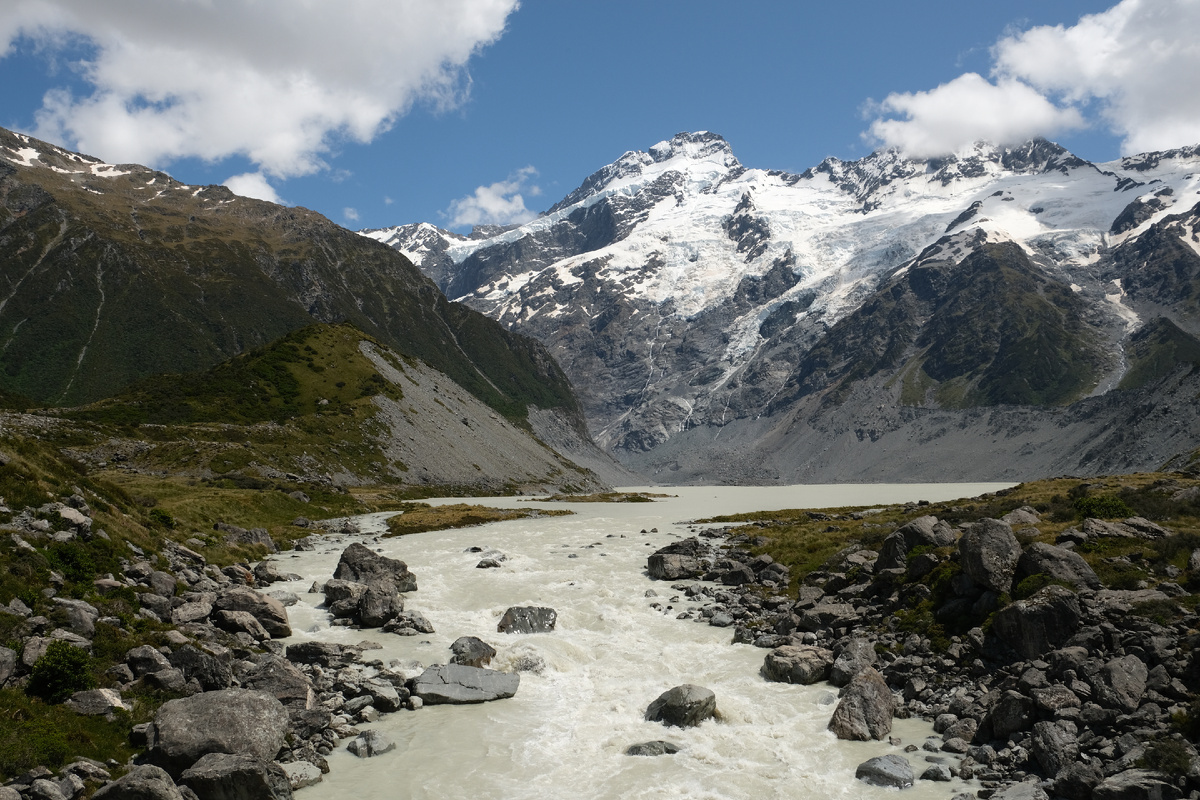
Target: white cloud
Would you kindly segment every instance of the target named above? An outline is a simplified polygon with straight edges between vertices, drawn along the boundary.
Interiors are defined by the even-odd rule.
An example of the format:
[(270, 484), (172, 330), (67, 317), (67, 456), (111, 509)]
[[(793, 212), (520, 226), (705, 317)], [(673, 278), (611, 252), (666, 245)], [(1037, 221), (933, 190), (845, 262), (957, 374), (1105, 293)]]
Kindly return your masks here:
[(74, 146), (112, 162), (138, 162), (159, 166), (181, 156), (218, 160), (233, 155), (246, 156), (260, 171), (279, 178), (307, 174), (324, 167), (322, 157), (340, 137), (367, 143), (419, 101), (450, 108), (462, 100), (471, 85), (464, 66), (473, 54), (499, 37), (519, 0), (347, 0), (320, 3), (289, 0), (124, 0), (118, 3), (89, 0), (8, 0), (0, 17), (0, 57), (21, 35), (52, 51), (71, 39), (86, 38), (94, 47), (94, 57), (78, 66), (92, 93), (77, 97), (62, 89), (48, 93), (37, 116), (37, 135)]
[(1122, 137), (1123, 152), (1132, 153), (1200, 143), (1200, 46), (1195, 37), (1200, 28), (1200, 0), (1124, 0), (1102, 13), (1084, 16), (1074, 26), (1041, 26), (1004, 36), (992, 49), (993, 67), (989, 81), (971, 72), (929, 91), (891, 94), (878, 108), (882, 115), (871, 124), (869, 134), (880, 144), (897, 147), (917, 157), (953, 152), (979, 139), (1007, 145), (1039, 135), (1050, 136), (1087, 125), (1099, 125)]
[(261, 172), (238, 174), (224, 181), (224, 185), (236, 194), (245, 197), (253, 198), (281, 204), (284, 202)]
[(487, 224), (517, 224), (527, 222), (535, 218), (538, 214), (526, 208), (522, 191), (526, 190), (533, 197), (541, 194), (539, 186), (527, 184), (538, 174), (535, 168), (529, 166), (515, 172), (508, 180), (478, 187), (472, 195), (452, 201), (446, 213), (450, 227), (457, 227)]
[(1005, 78), (994, 84), (975, 73), (967, 73), (930, 91), (924, 92), (891, 94), (882, 102), (880, 110), (904, 115), (903, 119), (877, 119), (871, 124), (870, 135), (890, 146), (897, 147), (912, 157), (929, 157), (962, 150), (981, 140), (1003, 145), (1019, 143), (1040, 135), (1046, 135), (1081, 127), (1085, 124), (1077, 109), (1060, 109), (1027, 84)]
[(343, 209), (343, 216), (346, 221), (351, 222), (357, 222), (360, 218), (359, 212), (354, 207), (347, 207)]

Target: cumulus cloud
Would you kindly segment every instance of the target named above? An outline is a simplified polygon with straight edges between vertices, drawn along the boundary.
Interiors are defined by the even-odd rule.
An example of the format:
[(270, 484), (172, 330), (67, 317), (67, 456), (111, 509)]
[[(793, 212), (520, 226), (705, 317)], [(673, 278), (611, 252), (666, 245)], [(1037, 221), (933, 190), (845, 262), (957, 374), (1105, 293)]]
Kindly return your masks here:
[(354, 207), (345, 207), (343, 210), (343, 216), (346, 221), (351, 222), (357, 222), (360, 218), (359, 212)]
[(472, 195), (452, 201), (446, 213), (450, 227), (458, 227), (491, 224), (507, 225), (527, 222), (535, 218), (538, 214), (526, 208), (522, 191), (527, 191), (530, 196), (538, 196), (541, 192), (540, 187), (528, 183), (539, 174), (534, 167), (528, 166), (516, 172), (506, 180), (486, 186), (479, 186)]
[(1124, 0), (1106, 11), (1082, 17), (1074, 26), (1041, 26), (1004, 36), (992, 49), (993, 66), (989, 80), (971, 72), (929, 91), (891, 94), (877, 107), (880, 115), (870, 126), (869, 137), (917, 157), (955, 152), (979, 139), (1007, 145), (1039, 135), (1051, 136), (1084, 126), (1101, 126), (1122, 137), (1125, 154), (1200, 143), (1200, 45), (1194, 35), (1200, 28), (1200, 0)]
[(245, 197), (263, 200), (275, 203), (283, 203), (282, 199), (261, 172), (255, 172), (232, 176), (224, 182), (224, 185), (236, 194)]
[(116, 3), (87, 0), (9, 0), (0, 21), (0, 58), (23, 36), (52, 53), (70, 43), (86, 42), (89, 55), (76, 67), (91, 92), (77, 96), (64, 89), (48, 92), (36, 117), (36, 135), (70, 144), (112, 162), (138, 162), (160, 166), (182, 156), (218, 160), (233, 155), (245, 156), (264, 174), (279, 178), (308, 174), (324, 167), (323, 157), (339, 139), (368, 142), (419, 101), (449, 108), (463, 100), (471, 84), (465, 66), (472, 55), (499, 37), (519, 0), (351, 0), (318, 3), (289, 0), (126, 0)]

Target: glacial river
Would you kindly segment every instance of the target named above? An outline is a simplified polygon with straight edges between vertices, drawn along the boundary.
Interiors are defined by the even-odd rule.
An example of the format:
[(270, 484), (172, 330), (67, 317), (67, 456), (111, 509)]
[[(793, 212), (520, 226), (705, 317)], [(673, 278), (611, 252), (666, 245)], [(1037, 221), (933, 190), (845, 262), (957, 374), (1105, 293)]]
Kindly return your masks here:
[[(319, 785), (299, 790), (301, 800), (511, 799), (664, 798), (763, 800), (770, 798), (893, 798), (896, 791), (873, 788), (853, 779), (856, 765), (873, 756), (903, 751), (884, 742), (839, 742), (825, 729), (832, 710), (829, 685), (805, 687), (763, 681), (758, 672), (767, 650), (730, 643), (733, 631), (675, 617), (693, 605), (665, 583), (645, 577), (647, 555), (688, 532), (687, 519), (756, 510), (948, 500), (997, 490), (1008, 483), (770, 487), (676, 487), (646, 490), (676, 495), (650, 504), (539, 504), (546, 508), (570, 508), (575, 516), (526, 520), (379, 540), (370, 546), (406, 562), (417, 577), (419, 590), (407, 596), (406, 607), (424, 613), (437, 633), (411, 637), (333, 627), (309, 584), (329, 579), (342, 549), (352, 541), (373, 541), (390, 514), (358, 516), (362, 536), (331, 536), (325, 549), (279, 556), (281, 570), (301, 574), (304, 580), (272, 586), (296, 592), (302, 601), (289, 609), (295, 641), (314, 639), (341, 643), (378, 642), (383, 649), (364, 652), (364, 659), (397, 660), (410, 677), (424, 665), (447, 662), (450, 642), (463, 635), (477, 635), (498, 650), (491, 668), (505, 669), (523, 657), (536, 656), (546, 663), (540, 674), (524, 672), (515, 698), (471, 706), (432, 706), (383, 716), (369, 727), (386, 731), (399, 745), (393, 752), (361, 761), (341, 747), (328, 758), (332, 770)], [(715, 691), (720, 718), (691, 729), (666, 728), (642, 719), (646, 706), (665, 690), (682, 683), (700, 684)], [(559, 613), (555, 632), (531, 635), (498, 635), (495, 625), (506, 608), (516, 605), (550, 606)], [(683, 746), (677, 755), (633, 758), (622, 753), (629, 744), (664, 738)], [(922, 782), (902, 793), (909, 799), (948, 798), (970, 786), (957, 780), (949, 784)], [(893, 735), (918, 746), (933, 730), (922, 720), (896, 720)], [(508, 557), (500, 569), (476, 569), (481, 555), (464, 551), (474, 546), (498, 550)], [(501, 508), (540, 505), (523, 498), (465, 499)], [(918, 775), (925, 769), (925, 752), (908, 754)], [(433, 504), (465, 502), (453, 497)]]

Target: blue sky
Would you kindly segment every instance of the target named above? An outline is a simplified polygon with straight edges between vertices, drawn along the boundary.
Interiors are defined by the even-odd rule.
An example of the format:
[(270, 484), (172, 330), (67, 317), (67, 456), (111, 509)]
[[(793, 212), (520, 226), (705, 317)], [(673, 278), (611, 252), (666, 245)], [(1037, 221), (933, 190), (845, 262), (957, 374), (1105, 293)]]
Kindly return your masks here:
[[(1200, 112), (1163, 110), (1177, 100), (1145, 89), (1170, 79), (1179, 97), (1197, 96), (1194, 56), (1168, 47), (1154, 65), (1110, 74), (1087, 60), (1097, 44), (1178, 29), (1180, 38), (1194, 39), (1197, 0), (1126, 0), (1117, 7), (1111, 2), (1009, 0), (1002, 3), (851, 1), (834, 4), (792, 1), (610, 0), (603, 2), (482, 0), (357, 0), (326, 4), (326, 12), (285, 24), (270, 18), (271, 6), (301, 17), (308, 13), (284, 1), (214, 0), (209, 18), (186, 0), (129, 0), (118, 14), (87, 8), (91, 0), (0, 0), (9, 9), (0, 25), (0, 46), (10, 45), (0, 64), (0, 124), (43, 136), (105, 159), (147, 162), (188, 183), (221, 183), (236, 175), (289, 203), (312, 208), (353, 229), (423, 221), (466, 231), (465, 219), (502, 222), (547, 208), (605, 163), (686, 130), (712, 130), (725, 136), (746, 166), (801, 171), (828, 156), (855, 159), (888, 142), (919, 155), (950, 147), (949, 135), (1020, 138), (1043, 132), (1086, 159), (1109, 160), (1142, 143), (1160, 147), (1200, 143)], [(280, 77), (311, 69), (302, 90)], [(60, 7), (55, 17), (38, 17), (46, 5)], [(165, 38), (171, 53), (150, 52)]]

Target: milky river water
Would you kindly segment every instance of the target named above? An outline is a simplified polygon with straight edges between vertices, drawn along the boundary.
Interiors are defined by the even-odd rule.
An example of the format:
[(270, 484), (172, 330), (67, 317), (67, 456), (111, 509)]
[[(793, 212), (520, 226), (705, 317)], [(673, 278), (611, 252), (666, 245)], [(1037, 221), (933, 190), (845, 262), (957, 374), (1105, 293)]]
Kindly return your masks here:
[[(675, 487), (649, 490), (675, 495), (650, 504), (550, 504), (516, 498), (466, 499), (491, 506), (568, 508), (575, 516), (523, 520), (374, 541), (389, 513), (358, 517), (362, 536), (331, 536), (319, 551), (279, 554), (281, 571), (298, 573), (304, 579), (271, 587), (296, 592), (302, 600), (288, 610), (295, 635), (287, 643), (311, 639), (342, 643), (377, 642), (383, 649), (364, 652), (364, 659), (397, 660), (410, 677), (424, 665), (448, 662), (450, 644), (461, 635), (477, 635), (499, 651), (490, 667), (505, 670), (524, 657), (536, 656), (546, 663), (540, 674), (524, 672), (515, 698), (468, 706), (433, 706), (390, 714), (359, 729), (378, 728), (396, 740), (395, 751), (361, 760), (340, 747), (328, 758), (331, 770), (320, 784), (299, 791), (300, 800), (406, 800), (410, 798), (665, 798), (763, 800), (770, 798), (883, 798), (896, 794), (854, 780), (855, 765), (873, 756), (904, 751), (885, 742), (841, 743), (825, 730), (832, 710), (829, 685), (799, 686), (767, 682), (758, 673), (767, 650), (730, 643), (733, 631), (675, 617), (694, 605), (663, 581), (652, 581), (644, 574), (649, 553), (688, 533), (687, 520), (742, 511), (947, 500), (993, 491), (1007, 484), (936, 484), (776, 487)], [(407, 595), (406, 608), (424, 613), (437, 633), (410, 637), (330, 626), (320, 595), (306, 593), (311, 582), (329, 580), (342, 549), (353, 541), (365, 541), (384, 555), (404, 560), (417, 577), (419, 590)], [(690, 729), (669, 728), (642, 719), (647, 705), (661, 693), (684, 682), (702, 685), (715, 691), (720, 718)], [(495, 626), (506, 608), (516, 605), (550, 606), (559, 614), (554, 632), (529, 635), (498, 634)], [(920, 781), (902, 794), (910, 799), (949, 798), (971, 786), (958, 780), (947, 784)], [(664, 738), (682, 746), (679, 754), (654, 757), (624, 756), (629, 744)], [(893, 735), (918, 745), (932, 732), (928, 722), (896, 719)], [(476, 569), (481, 554), (464, 551), (474, 546), (498, 550), (508, 557), (500, 569)], [(918, 775), (925, 769), (924, 752), (908, 754)], [(429, 501), (435, 504), (465, 502), (455, 498)]]

